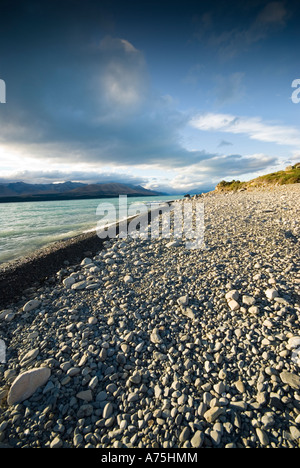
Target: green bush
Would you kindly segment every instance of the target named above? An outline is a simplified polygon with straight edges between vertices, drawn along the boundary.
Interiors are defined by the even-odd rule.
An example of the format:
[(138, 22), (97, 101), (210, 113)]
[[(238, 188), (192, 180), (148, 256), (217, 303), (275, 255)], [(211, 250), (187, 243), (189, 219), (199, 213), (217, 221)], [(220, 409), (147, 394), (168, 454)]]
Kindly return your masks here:
[(224, 191), (236, 191), (242, 188), (253, 187), (264, 185), (282, 185), (289, 184), (300, 183), (300, 163), (297, 163), (288, 170), (275, 172), (259, 177), (248, 182), (242, 182), (238, 180), (227, 181), (223, 180), (217, 185), (216, 189)]

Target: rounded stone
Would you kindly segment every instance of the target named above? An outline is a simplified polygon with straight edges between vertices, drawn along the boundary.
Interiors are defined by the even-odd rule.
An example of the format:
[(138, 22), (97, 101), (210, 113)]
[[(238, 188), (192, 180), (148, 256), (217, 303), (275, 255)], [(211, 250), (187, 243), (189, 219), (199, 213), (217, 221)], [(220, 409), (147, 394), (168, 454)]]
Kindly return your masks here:
[(46, 383), (49, 378), (51, 374), (51, 370), (47, 367), (42, 367), (38, 368), (32, 369), (21, 374), (14, 380), (10, 389), (7, 400), (8, 404), (12, 405), (16, 403), (19, 403), (29, 398), (33, 395), (38, 388)]

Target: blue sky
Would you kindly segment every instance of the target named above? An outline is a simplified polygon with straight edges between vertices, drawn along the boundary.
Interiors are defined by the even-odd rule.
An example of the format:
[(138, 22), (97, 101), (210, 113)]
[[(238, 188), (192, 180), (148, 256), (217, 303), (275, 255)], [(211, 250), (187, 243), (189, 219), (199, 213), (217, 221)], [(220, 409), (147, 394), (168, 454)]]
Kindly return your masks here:
[(0, 38), (0, 78), (6, 82), (6, 103), (0, 105), (0, 182), (19, 180), (32, 183), (77, 180), (85, 182), (116, 181), (140, 184), (145, 187), (172, 193), (198, 192), (211, 189), (222, 179), (248, 180), (258, 175), (280, 169), (300, 159), (299, 105), (291, 101), (293, 80), (300, 79), (299, 40), (299, 7), (296, 1), (205, 2), (184, 1), (80, 1), (76, 0), (28, 1), (4, 0)]

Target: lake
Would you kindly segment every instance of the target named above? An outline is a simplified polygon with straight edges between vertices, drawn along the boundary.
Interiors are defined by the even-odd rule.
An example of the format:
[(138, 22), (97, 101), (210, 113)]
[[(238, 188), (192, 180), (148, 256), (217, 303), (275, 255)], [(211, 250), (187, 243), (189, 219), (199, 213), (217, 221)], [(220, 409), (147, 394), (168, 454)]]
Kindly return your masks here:
[[(0, 264), (19, 258), (32, 253), (36, 250), (53, 242), (63, 240), (91, 230), (95, 229), (100, 218), (97, 216), (96, 211), (99, 205), (109, 203), (115, 206), (117, 219), (119, 215), (118, 209), (119, 205), (119, 197), (114, 198), (79, 200), (28, 202), (0, 203)], [(127, 197), (127, 204), (130, 210), (130, 204), (138, 202), (147, 204), (170, 200), (174, 198), (178, 199), (184, 197), (179, 195), (173, 196), (167, 196), (135, 197)]]

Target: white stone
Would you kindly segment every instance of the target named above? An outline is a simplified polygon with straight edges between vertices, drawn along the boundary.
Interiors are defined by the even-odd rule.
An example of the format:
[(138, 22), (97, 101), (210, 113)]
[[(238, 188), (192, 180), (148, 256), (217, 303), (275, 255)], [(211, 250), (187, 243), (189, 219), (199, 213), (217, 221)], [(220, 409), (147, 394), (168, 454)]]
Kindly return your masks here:
[(229, 308), (233, 311), (237, 310), (241, 307), (240, 306), (236, 300), (233, 299), (229, 301), (228, 304)]
[(288, 341), (288, 345), (289, 349), (298, 348), (300, 345), (300, 336), (293, 336), (295, 337), (291, 337)]
[(189, 302), (189, 296), (187, 295), (183, 296), (181, 296), (181, 297), (177, 299), (177, 303), (182, 306), (187, 306)]
[(0, 320), (5, 320), (6, 316), (9, 314), (13, 313), (13, 310), (11, 309), (6, 309), (0, 312)]
[(236, 301), (239, 297), (239, 292), (236, 290), (232, 290), (228, 292), (227, 292), (225, 296), (225, 299), (226, 297), (227, 301), (230, 301), (232, 299)]
[(273, 327), (273, 323), (268, 319), (266, 319), (265, 321), (264, 319), (263, 326), (264, 326), (268, 328), (272, 328)]
[(14, 319), (16, 314), (14, 312), (10, 312), (6, 314), (4, 319), (6, 322), (10, 322)]
[(87, 284), (87, 282), (83, 280), (84, 281), (80, 281), (75, 283), (71, 285), (71, 289), (76, 290), (81, 290), (85, 288)]
[(140, 383), (142, 378), (140, 374), (141, 373), (136, 372), (131, 376), (129, 378), (130, 382), (135, 384), (139, 384)]
[(172, 241), (166, 244), (167, 249), (168, 248), (172, 247), (176, 247), (179, 246), (179, 241)]
[(225, 410), (223, 408), (217, 407), (212, 407), (204, 413), (204, 417), (207, 422), (212, 423), (218, 419), (220, 415), (222, 415), (223, 414)]
[(251, 306), (248, 310), (249, 313), (252, 314), (259, 314), (260, 310), (258, 306)]
[(93, 390), (97, 387), (98, 383), (99, 380), (97, 376), (94, 376), (90, 381), (88, 385), (88, 387), (92, 390)]
[(29, 312), (37, 308), (42, 303), (38, 300), (34, 299), (29, 301), (23, 306), (23, 311), (25, 312)]
[(67, 371), (67, 375), (71, 377), (72, 377), (80, 373), (80, 368), (78, 367), (70, 367)]
[(130, 283), (134, 282), (133, 281), (133, 279), (130, 275), (126, 275), (124, 278), (124, 280), (125, 284)]
[(197, 430), (193, 437), (192, 436), (191, 442), (191, 446), (194, 448), (200, 448), (202, 445), (204, 441), (205, 436), (204, 435), (200, 430)]
[(66, 288), (70, 288), (75, 282), (75, 278), (70, 276), (66, 278), (63, 281), (63, 283)]
[(5, 340), (0, 339), (0, 363), (5, 363), (6, 361), (6, 345), (4, 341)]
[(90, 318), (89, 316), (88, 322), (89, 324), (94, 325), (97, 323), (97, 318), (95, 316), (91, 316)]
[(214, 389), (216, 393), (218, 393), (220, 395), (225, 392), (226, 388), (225, 384), (223, 382), (219, 382), (213, 386)]
[(140, 343), (135, 347), (135, 351), (137, 352), (141, 352), (144, 346), (144, 341)]
[(35, 368), (25, 372), (19, 375), (13, 382), (8, 395), (7, 401), (10, 406), (16, 403), (19, 403), (27, 399), (34, 394), (34, 393), (38, 388), (46, 383), (52, 373), (48, 367), (41, 367), (39, 368)]
[(154, 395), (156, 399), (157, 397), (157, 399), (161, 397), (162, 393), (162, 390), (160, 386), (158, 385), (157, 384), (154, 388)]
[(255, 304), (255, 298), (251, 296), (245, 295), (243, 295), (242, 298), (242, 302), (247, 305), (251, 305), (250, 306)]
[(105, 406), (103, 410), (103, 418), (106, 419), (107, 419), (112, 415), (113, 411), (113, 406), (111, 402), (108, 402)]
[(81, 265), (88, 265), (92, 263), (93, 263), (91, 259), (87, 257), (83, 259), (81, 263)]
[(134, 392), (130, 393), (129, 394), (127, 400), (129, 402), (134, 402), (138, 400), (139, 398), (138, 394)]
[(195, 320), (195, 315), (192, 309), (188, 307), (182, 307), (182, 310), (181, 311), (183, 315), (193, 320)]
[(300, 437), (300, 430), (294, 426), (290, 426), (290, 432), (292, 440), (294, 440), (299, 441)]
[(50, 448), (61, 448), (63, 444), (63, 443), (59, 436), (56, 436), (53, 440), (50, 445)]
[(266, 297), (270, 300), (276, 299), (274, 298), (279, 296), (279, 295), (277, 290), (273, 288), (272, 288), (265, 290)]
[(35, 348), (26, 353), (24, 357), (22, 359), (20, 364), (22, 365), (31, 361), (36, 358), (39, 352), (39, 349), (37, 348)]
[(266, 432), (259, 428), (256, 428), (256, 433), (260, 443), (261, 443), (261, 445), (265, 446), (269, 444), (269, 440), (268, 436)]
[(159, 334), (159, 330), (156, 328), (154, 328), (150, 336), (150, 341), (153, 343), (158, 344), (162, 343), (162, 339)]
[(300, 376), (296, 374), (287, 371), (283, 371), (282, 373), (281, 371), (280, 377), (283, 383), (287, 384), (293, 388), (297, 390), (299, 390), (300, 388)]
[(205, 360), (204, 367), (206, 372), (209, 373), (213, 368), (213, 366), (211, 362), (207, 360), (206, 362)]

